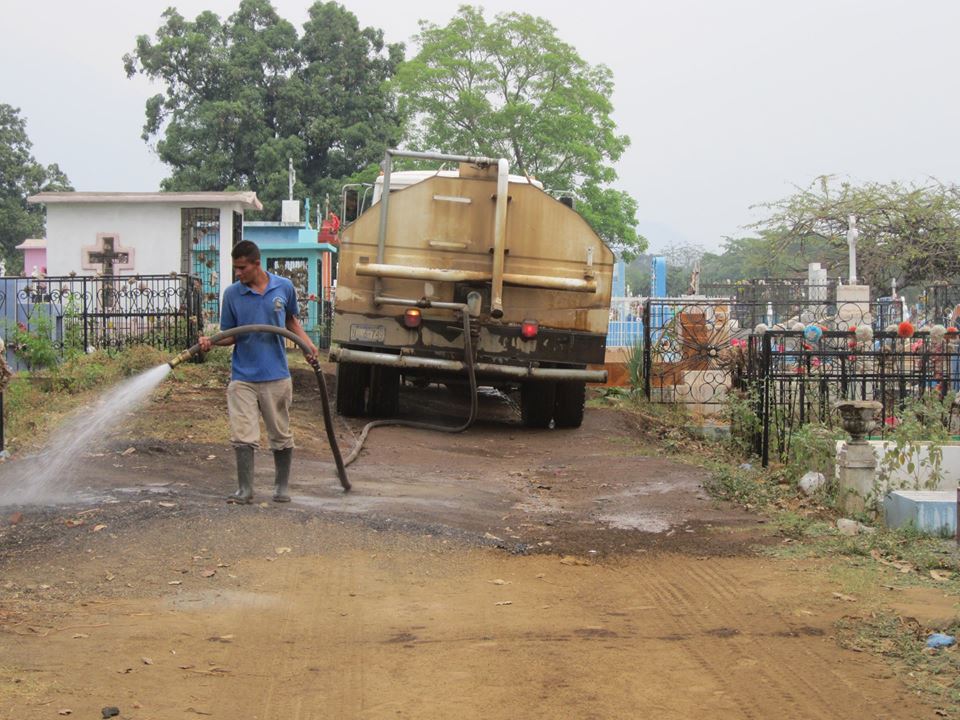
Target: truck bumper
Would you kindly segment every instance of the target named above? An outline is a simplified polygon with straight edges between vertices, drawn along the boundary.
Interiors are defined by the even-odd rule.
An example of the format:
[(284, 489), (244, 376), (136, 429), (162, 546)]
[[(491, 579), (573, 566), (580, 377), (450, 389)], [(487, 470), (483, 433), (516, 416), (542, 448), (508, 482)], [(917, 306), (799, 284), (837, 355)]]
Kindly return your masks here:
[[(607, 371), (557, 368), (541, 368), (480, 362), (476, 362), (473, 367), (479, 377), (520, 380), (581, 381), (591, 383), (605, 383), (607, 379)], [(433, 370), (457, 374), (466, 374), (467, 365), (462, 361), (374, 352), (341, 348), (331, 353), (331, 358), (337, 361), (400, 368)]]

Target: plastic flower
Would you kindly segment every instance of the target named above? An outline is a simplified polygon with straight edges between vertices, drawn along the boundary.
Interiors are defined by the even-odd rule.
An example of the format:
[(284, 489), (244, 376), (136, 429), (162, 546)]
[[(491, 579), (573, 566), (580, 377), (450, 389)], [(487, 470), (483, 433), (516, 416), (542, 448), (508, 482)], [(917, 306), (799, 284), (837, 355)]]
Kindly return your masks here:
[(822, 328), (815, 324), (811, 324), (803, 328), (803, 333), (806, 340), (811, 343), (816, 343), (822, 338), (823, 332)]
[(947, 331), (947, 329), (941, 324), (936, 324), (930, 328), (930, 336), (932, 340), (938, 341), (942, 340)]
[(856, 327), (855, 332), (856, 339), (862, 342), (868, 342), (873, 339), (873, 330), (871, 326), (867, 325)]
[(766, 324), (762, 323), (758, 323), (754, 329), (754, 333), (758, 335), (762, 335), (767, 332), (769, 328)]
[(897, 327), (897, 333), (899, 337), (904, 338), (908, 338), (913, 336), (915, 331), (913, 324), (908, 321), (902, 321)]

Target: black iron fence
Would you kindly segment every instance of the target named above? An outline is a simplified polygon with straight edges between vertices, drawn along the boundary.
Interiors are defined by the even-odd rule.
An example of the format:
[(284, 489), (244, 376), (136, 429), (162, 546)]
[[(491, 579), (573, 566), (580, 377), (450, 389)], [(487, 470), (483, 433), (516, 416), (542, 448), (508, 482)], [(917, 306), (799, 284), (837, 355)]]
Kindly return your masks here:
[(912, 327), (905, 327), (902, 335), (896, 331), (867, 332), (825, 331), (821, 333), (796, 331), (770, 331), (750, 337), (747, 344), (738, 349), (744, 371), (733, 388), (755, 405), (758, 421), (754, 438), (754, 449), (766, 467), (771, 457), (783, 458), (789, 449), (792, 436), (799, 427), (814, 422), (831, 428), (840, 424), (834, 409), (836, 401), (847, 399), (874, 400), (881, 403), (882, 409), (876, 433), (880, 437), (899, 422), (898, 418), (906, 403), (932, 395), (942, 401), (955, 396), (960, 387), (960, 335), (938, 331), (910, 334)]
[(15, 369), (30, 368), (53, 353), (58, 359), (72, 352), (86, 352), (92, 349), (116, 349), (135, 344), (144, 344), (166, 350), (182, 349), (196, 343), (203, 326), (203, 294), (200, 281), (194, 276), (179, 274), (163, 275), (117, 276), (65, 276), (34, 278), (0, 277), (0, 332), (7, 347), (7, 361)]
[(783, 331), (811, 325), (839, 331), (863, 325), (877, 332), (902, 320), (902, 306), (899, 302), (845, 303), (812, 299), (773, 301), (752, 304), (731, 298), (726, 299), (648, 298), (643, 306), (643, 374), (645, 396), (653, 402), (675, 402), (708, 406), (722, 404), (730, 387), (738, 385), (746, 369), (746, 360), (740, 350), (755, 333), (768, 329)]

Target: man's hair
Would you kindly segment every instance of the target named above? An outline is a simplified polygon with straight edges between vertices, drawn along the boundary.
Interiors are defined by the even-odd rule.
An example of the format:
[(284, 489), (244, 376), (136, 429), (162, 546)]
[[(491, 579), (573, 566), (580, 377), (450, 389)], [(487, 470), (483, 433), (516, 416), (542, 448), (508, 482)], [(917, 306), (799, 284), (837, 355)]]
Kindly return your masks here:
[(258, 247), (254, 242), (247, 240), (243, 240), (233, 247), (231, 254), (232, 259), (236, 260), (241, 258), (245, 258), (256, 263), (260, 261), (260, 251)]

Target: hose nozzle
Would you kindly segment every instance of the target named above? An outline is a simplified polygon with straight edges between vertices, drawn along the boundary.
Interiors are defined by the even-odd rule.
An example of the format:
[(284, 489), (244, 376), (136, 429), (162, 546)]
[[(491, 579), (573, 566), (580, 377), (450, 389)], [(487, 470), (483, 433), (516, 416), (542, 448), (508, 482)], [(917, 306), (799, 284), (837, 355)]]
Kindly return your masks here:
[(193, 352), (191, 348), (180, 353), (168, 361), (168, 365), (173, 369), (178, 365), (183, 362), (192, 358)]

